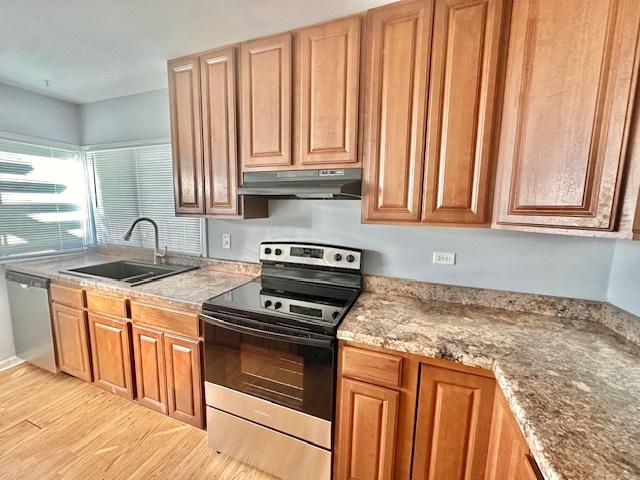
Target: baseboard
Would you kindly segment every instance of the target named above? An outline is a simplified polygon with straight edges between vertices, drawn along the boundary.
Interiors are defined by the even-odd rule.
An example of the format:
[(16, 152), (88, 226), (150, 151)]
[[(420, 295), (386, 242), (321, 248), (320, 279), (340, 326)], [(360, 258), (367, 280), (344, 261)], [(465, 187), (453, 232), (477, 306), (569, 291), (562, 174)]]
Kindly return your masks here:
[(16, 366), (21, 364), (25, 362), (26, 361), (16, 356), (13, 356), (1, 361), (0, 362), (0, 372)]

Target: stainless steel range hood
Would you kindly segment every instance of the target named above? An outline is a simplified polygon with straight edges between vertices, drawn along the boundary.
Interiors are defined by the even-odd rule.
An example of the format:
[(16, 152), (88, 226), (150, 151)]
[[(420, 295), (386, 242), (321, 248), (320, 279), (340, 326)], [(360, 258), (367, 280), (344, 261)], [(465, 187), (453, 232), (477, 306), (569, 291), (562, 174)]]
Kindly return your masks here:
[(362, 170), (358, 168), (351, 169), (329, 169), (263, 172), (245, 172), (243, 176), (243, 184), (238, 190), (239, 195), (275, 198), (322, 199), (361, 199), (361, 182)]

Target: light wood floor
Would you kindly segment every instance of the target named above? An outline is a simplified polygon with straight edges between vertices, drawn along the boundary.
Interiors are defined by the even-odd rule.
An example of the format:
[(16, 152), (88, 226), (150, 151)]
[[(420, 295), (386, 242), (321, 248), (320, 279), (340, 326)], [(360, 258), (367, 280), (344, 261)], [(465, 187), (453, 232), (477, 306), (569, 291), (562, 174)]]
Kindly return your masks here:
[(0, 479), (44, 479), (172, 479), (272, 480), (272, 477), (208, 449), (206, 442), (206, 433), (178, 422), (109, 393), (95, 386), (63, 374), (54, 375), (32, 366), (24, 364), (0, 373)]

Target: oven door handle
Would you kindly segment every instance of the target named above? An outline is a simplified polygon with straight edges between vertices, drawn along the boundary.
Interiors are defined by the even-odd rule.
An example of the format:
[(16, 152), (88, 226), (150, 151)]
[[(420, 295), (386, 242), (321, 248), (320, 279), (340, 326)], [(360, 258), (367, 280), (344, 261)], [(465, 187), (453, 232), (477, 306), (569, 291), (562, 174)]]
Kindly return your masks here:
[(319, 338), (310, 338), (293, 335), (289, 335), (267, 331), (224, 321), (217, 318), (202, 314), (200, 314), (200, 318), (206, 323), (239, 333), (244, 334), (261, 337), (261, 338), (284, 341), (291, 343), (314, 347), (329, 348), (333, 347), (334, 339), (330, 338), (323, 339)]

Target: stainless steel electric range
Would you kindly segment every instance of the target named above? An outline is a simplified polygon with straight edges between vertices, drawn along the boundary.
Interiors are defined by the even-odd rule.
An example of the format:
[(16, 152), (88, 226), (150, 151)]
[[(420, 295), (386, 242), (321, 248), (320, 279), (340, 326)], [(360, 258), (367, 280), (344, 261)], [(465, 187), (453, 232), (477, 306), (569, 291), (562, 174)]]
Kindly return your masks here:
[(264, 242), (260, 245), (261, 277), (205, 302), (200, 316), (203, 325), (205, 348), (205, 389), (209, 446), (214, 449), (284, 479), (330, 480), (331, 476), (337, 350), (336, 331), (341, 321), (360, 293), (362, 282), (362, 252), (356, 249), (304, 243)]

